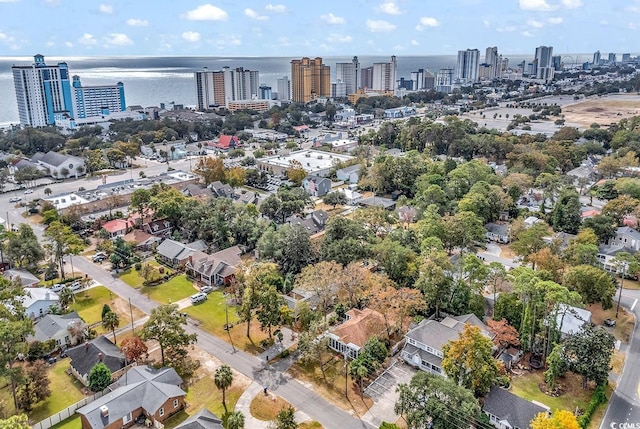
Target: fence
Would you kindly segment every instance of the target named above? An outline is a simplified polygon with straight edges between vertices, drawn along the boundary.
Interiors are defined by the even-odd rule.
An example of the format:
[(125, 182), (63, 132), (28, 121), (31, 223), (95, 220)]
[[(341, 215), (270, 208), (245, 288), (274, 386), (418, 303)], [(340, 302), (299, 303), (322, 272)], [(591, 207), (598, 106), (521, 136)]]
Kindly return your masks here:
[(76, 403), (54, 415), (50, 416), (42, 421), (35, 424), (31, 425), (33, 429), (48, 429), (57, 424), (73, 416), (76, 410), (101, 397), (109, 390), (106, 390), (86, 397), (80, 401)]

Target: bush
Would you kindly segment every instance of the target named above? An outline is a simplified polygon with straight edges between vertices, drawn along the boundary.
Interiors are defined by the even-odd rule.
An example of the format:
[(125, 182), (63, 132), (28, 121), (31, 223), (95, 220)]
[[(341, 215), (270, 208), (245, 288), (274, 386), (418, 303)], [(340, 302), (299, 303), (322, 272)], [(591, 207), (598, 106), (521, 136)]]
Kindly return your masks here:
[(142, 268), (142, 264), (140, 262), (136, 262), (134, 267), (136, 271), (140, 272)]
[(584, 429), (588, 427), (591, 421), (593, 415), (599, 406), (601, 404), (605, 403), (607, 399), (605, 392), (605, 385), (601, 385), (596, 388), (588, 405), (586, 409), (582, 415), (578, 417), (578, 423), (580, 427)]

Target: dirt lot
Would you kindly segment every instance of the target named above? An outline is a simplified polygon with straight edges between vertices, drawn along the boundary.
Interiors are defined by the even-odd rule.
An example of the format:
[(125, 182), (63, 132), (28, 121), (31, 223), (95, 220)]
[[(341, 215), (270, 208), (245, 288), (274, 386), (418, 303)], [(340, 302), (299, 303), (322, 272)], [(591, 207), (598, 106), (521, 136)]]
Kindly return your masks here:
[(593, 98), (574, 104), (562, 107), (562, 112), (567, 123), (578, 124), (587, 129), (593, 123), (597, 123), (604, 126), (617, 122), (624, 118), (640, 115), (640, 96), (629, 94)]

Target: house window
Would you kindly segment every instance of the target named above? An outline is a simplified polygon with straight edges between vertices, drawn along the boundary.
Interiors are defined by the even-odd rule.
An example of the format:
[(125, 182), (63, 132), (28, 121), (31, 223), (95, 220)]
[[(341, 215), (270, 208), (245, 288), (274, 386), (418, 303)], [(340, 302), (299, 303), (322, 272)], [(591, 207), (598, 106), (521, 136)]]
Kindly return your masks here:
[(162, 406), (159, 410), (159, 416), (163, 417), (162, 416), (164, 415), (164, 409)]
[(124, 416), (123, 417), (123, 424), (127, 424), (132, 421), (132, 413), (130, 412)]
[(173, 402), (174, 408), (177, 408), (179, 405), (179, 401), (176, 399), (175, 398)]

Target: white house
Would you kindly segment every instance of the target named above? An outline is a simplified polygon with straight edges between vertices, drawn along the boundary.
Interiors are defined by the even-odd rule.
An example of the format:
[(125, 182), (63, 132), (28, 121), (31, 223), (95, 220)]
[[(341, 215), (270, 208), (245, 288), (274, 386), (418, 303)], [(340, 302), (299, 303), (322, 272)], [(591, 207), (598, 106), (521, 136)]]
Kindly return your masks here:
[(34, 319), (39, 318), (49, 313), (52, 305), (58, 305), (59, 296), (54, 292), (46, 288), (24, 288), (25, 294), (23, 298), (23, 305), (25, 309), (25, 314), (30, 318)]
[(591, 322), (592, 313), (588, 310), (562, 304), (560, 304), (558, 313), (556, 317), (556, 325), (562, 336), (567, 336), (575, 334), (579, 332), (584, 324)]
[(42, 342), (54, 340), (57, 346), (74, 346), (78, 344), (87, 333), (87, 324), (80, 318), (76, 312), (74, 312), (64, 315), (60, 315), (48, 314), (41, 318), (34, 326), (34, 335), (28, 339)]
[(347, 202), (346, 204), (349, 205), (353, 206), (358, 204), (362, 199), (364, 195), (354, 190), (352, 190), (344, 188), (341, 188), (336, 191), (343, 193), (345, 195)]
[(606, 245), (600, 245), (597, 256), (598, 260), (606, 271), (616, 271), (617, 269), (614, 263), (614, 259), (618, 253), (625, 252), (633, 255), (640, 250), (640, 233), (634, 229), (627, 226), (619, 227), (616, 231), (616, 235), (608, 241)]
[(385, 323), (384, 318), (379, 312), (365, 307), (363, 310), (353, 309), (349, 310), (346, 314), (346, 321), (333, 329), (328, 334), (328, 347), (333, 350), (354, 359), (358, 357), (360, 350), (369, 339), (375, 336), (379, 336), (383, 334), (385, 330)]
[(77, 178), (86, 174), (86, 167), (83, 159), (75, 156), (62, 154), (52, 151), (50, 151), (45, 154), (35, 153), (31, 160), (51, 176), (55, 178), (64, 178), (73, 177)]
[(357, 164), (337, 170), (336, 173), (337, 179), (346, 183), (354, 184), (358, 182), (360, 169), (362, 168), (360, 164)]

